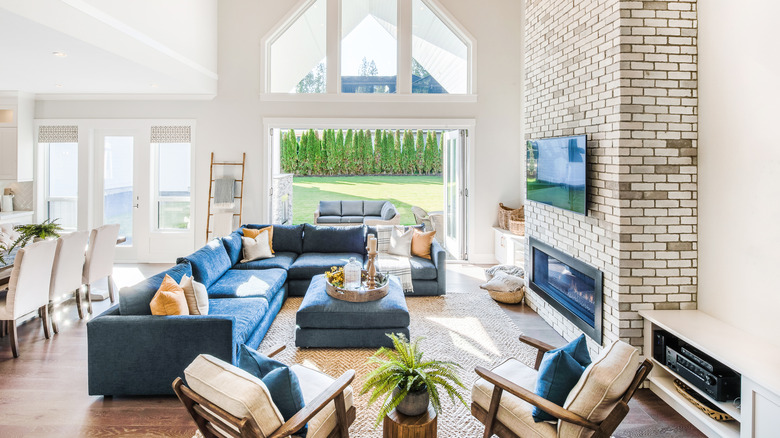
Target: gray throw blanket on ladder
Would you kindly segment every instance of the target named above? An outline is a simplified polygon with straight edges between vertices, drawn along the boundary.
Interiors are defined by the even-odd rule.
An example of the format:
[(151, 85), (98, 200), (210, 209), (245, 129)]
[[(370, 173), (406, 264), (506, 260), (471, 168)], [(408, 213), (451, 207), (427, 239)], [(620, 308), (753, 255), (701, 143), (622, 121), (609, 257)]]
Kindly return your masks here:
[(218, 208), (230, 209), (235, 207), (235, 179), (231, 177), (223, 177), (216, 180), (214, 190), (214, 206)]

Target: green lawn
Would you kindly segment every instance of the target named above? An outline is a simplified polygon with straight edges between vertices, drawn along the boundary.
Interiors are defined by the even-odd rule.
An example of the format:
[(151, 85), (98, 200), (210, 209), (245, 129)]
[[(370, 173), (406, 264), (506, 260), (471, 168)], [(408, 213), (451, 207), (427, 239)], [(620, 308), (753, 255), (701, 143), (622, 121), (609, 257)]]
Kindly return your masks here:
[(313, 215), (320, 200), (389, 200), (396, 206), (401, 216), (401, 223), (410, 225), (415, 223), (411, 210), (411, 206), (418, 206), (428, 211), (443, 210), (443, 181), (441, 176), (340, 176), (336, 177), (293, 177), (293, 224), (313, 223)]

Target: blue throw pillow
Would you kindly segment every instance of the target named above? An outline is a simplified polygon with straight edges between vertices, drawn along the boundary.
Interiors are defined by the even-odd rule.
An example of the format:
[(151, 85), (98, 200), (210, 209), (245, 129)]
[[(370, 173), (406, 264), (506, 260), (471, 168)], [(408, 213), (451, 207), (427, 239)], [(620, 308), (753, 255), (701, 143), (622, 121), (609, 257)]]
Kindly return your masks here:
[[(302, 392), (298, 378), (292, 370), (281, 362), (272, 359), (245, 345), (241, 345), (238, 364), (239, 368), (261, 379), (268, 389), (272, 399), (285, 421), (287, 421), (305, 406)], [(293, 435), (306, 436), (308, 425), (304, 426)]]
[(565, 351), (582, 366), (586, 367), (591, 364), (592, 361), (590, 357), (585, 336), (584, 334), (583, 334), (566, 345), (557, 349), (549, 350), (550, 353), (558, 351)]
[[(569, 393), (574, 387), (583, 373), (585, 368), (567, 352), (562, 350), (545, 352), (540, 366), (535, 391), (536, 394), (560, 406), (563, 405)], [(532, 412), (532, 416), (535, 422), (548, 421), (556, 421), (556, 418), (535, 406)]]

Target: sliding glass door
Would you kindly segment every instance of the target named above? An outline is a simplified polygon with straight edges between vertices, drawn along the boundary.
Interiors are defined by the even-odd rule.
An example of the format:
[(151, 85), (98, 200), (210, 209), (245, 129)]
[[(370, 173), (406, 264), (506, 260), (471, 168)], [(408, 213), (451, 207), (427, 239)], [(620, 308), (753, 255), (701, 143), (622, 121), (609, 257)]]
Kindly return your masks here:
[(467, 199), (468, 193), (466, 173), (467, 165), (467, 130), (453, 130), (444, 132), (442, 136), (443, 168), (443, 173), (445, 188), (445, 247), (449, 254), (456, 259), (464, 260), (468, 258), (466, 243), (467, 239)]

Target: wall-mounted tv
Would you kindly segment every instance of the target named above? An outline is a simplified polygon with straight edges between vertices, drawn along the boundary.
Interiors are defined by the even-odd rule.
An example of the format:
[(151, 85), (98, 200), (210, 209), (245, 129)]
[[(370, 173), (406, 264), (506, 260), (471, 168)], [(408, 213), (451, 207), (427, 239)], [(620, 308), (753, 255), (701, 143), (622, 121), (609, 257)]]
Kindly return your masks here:
[(586, 135), (560, 137), (527, 141), (526, 174), (526, 196), (528, 200), (540, 202), (582, 214), (586, 214), (586, 165), (587, 161), (586, 148)]

